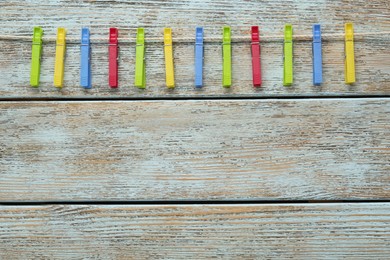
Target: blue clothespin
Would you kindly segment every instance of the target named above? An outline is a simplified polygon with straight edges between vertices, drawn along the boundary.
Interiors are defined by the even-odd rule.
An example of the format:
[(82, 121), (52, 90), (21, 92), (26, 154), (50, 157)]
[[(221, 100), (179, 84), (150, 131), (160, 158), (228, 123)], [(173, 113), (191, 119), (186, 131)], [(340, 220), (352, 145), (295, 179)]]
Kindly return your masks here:
[(203, 27), (196, 27), (196, 32), (195, 53), (195, 85), (198, 89), (203, 87), (203, 61), (204, 57), (203, 38)]
[(80, 84), (83, 88), (88, 89), (92, 88), (91, 83), (91, 58), (90, 37), (90, 32), (88, 28), (82, 28), (81, 45), (81, 53), (80, 80)]
[(319, 86), (322, 82), (322, 48), (321, 29), (320, 24), (314, 24), (313, 27), (313, 42), (312, 46), (313, 56), (313, 84)]

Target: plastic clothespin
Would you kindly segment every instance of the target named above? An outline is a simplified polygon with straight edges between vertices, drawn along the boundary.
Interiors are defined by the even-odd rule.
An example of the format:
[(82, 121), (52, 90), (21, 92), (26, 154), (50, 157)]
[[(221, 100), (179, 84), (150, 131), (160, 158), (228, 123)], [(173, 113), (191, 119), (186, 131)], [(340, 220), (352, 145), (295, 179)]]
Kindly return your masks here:
[(230, 27), (226, 26), (224, 27), (223, 28), (223, 42), (222, 46), (223, 52), (223, 81), (222, 83), (223, 87), (230, 87), (232, 82), (231, 75), (232, 70), (231, 55), (231, 31)]
[(145, 55), (145, 37), (144, 28), (138, 28), (137, 30), (136, 43), (136, 53), (135, 74), (135, 86), (139, 88), (145, 88), (146, 86), (146, 76)]
[(174, 74), (173, 51), (172, 40), (172, 29), (170, 28), (164, 28), (164, 51), (165, 59), (166, 79), (166, 86), (169, 88), (173, 88), (175, 87)]
[(64, 74), (64, 62), (65, 58), (66, 40), (66, 32), (65, 28), (58, 28), (57, 32), (56, 51), (55, 63), (54, 76), (54, 86), (58, 88), (62, 88), (63, 84)]
[(251, 44), (252, 62), (253, 85), (253, 86), (258, 87), (260, 87), (262, 83), (261, 72), (260, 50), (260, 40), (259, 27), (257, 26), (252, 26), (251, 29), (251, 36), (252, 40)]
[(291, 86), (293, 82), (293, 36), (292, 38), (293, 32), (292, 25), (290, 24), (286, 24), (285, 26), (284, 47), (284, 70), (283, 85), (286, 86)]
[(34, 27), (32, 45), (32, 53), (31, 64), (30, 81), (30, 85), (33, 87), (38, 87), (39, 85), (40, 73), (40, 62), (42, 50), (42, 41), (43, 31), (41, 27)]
[(203, 36), (204, 32), (203, 27), (196, 27), (196, 31), (195, 52), (195, 85), (198, 89), (203, 87), (203, 67), (204, 55)]
[(313, 84), (315, 85), (319, 85), (323, 82), (322, 75), (322, 48), (321, 29), (320, 24), (314, 24), (313, 27), (313, 38), (312, 51), (313, 57), (312, 55), (313, 61)]
[(109, 31), (109, 86), (112, 88), (117, 88), (118, 86), (118, 34), (118, 29), (116, 28), (110, 28)]
[(345, 26), (345, 83), (347, 84), (351, 84), (355, 83), (356, 79), (355, 78), (355, 68), (354, 47), (354, 35), (353, 24), (351, 23), (346, 23)]
[(91, 83), (91, 57), (90, 36), (90, 32), (88, 28), (82, 28), (81, 42), (81, 46), (80, 67), (80, 84), (83, 88), (88, 89), (92, 88)]

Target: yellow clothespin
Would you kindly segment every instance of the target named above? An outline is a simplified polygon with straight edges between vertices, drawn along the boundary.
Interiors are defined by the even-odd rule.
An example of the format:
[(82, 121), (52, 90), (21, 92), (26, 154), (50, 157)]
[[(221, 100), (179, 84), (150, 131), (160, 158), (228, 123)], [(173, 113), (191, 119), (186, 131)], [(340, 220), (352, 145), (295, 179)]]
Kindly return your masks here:
[(173, 88), (175, 87), (174, 76), (174, 69), (173, 56), (172, 35), (172, 29), (170, 28), (165, 28), (164, 31), (164, 50), (165, 58), (166, 78), (166, 86), (169, 88)]
[(347, 84), (351, 84), (355, 83), (355, 68), (354, 47), (354, 37), (353, 24), (351, 23), (346, 23), (345, 26), (345, 83)]
[(66, 32), (65, 28), (58, 28), (57, 32), (56, 49), (55, 63), (54, 78), (54, 86), (60, 88), (62, 88), (63, 84), (64, 72), (64, 62), (65, 54), (66, 42), (65, 40), (66, 36)]

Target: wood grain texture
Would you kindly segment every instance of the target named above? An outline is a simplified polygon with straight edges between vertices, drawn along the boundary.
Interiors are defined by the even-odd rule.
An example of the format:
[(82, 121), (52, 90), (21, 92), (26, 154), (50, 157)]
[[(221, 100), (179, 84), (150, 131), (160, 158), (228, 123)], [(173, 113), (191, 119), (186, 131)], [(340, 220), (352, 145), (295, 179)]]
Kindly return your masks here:
[(256, 199), (269, 200), (288, 199), (390, 199), (390, 140), (389, 131), (390, 101), (386, 99), (312, 99), (304, 100), (165, 101), (79, 102), (0, 102), (0, 131), (3, 137), (0, 141), (0, 201), (91, 200), (137, 200)]
[[(177, 88), (172, 91), (164, 87), (165, 78), (163, 52), (162, 44), (151, 44), (146, 47), (147, 85), (146, 90), (139, 90), (133, 86), (135, 55), (135, 44), (122, 44), (120, 50), (119, 72), (120, 86), (118, 90), (110, 90), (107, 83), (108, 63), (108, 47), (104, 44), (95, 44), (92, 49), (93, 89), (85, 92), (79, 85), (79, 44), (68, 44), (64, 88), (60, 91), (52, 87), (55, 46), (53, 42), (44, 44), (42, 63), (41, 86), (38, 90), (29, 87), (30, 56), (31, 43), (20, 41), (0, 41), (0, 94), (1, 98), (34, 97), (121, 97), (234, 96), (350, 95), (386, 95), (390, 93), (390, 48), (388, 48), (389, 34), (367, 37), (355, 43), (356, 59), (357, 84), (353, 86), (344, 85), (344, 45), (342, 36), (339, 40), (326, 41), (323, 45), (324, 63), (324, 83), (322, 87), (312, 87), (311, 41), (297, 42), (294, 46), (294, 63), (295, 83), (290, 89), (282, 86), (283, 58), (281, 41), (264, 42), (262, 46), (263, 88), (257, 89), (252, 88), (251, 77), (250, 45), (246, 43), (233, 43), (233, 85), (231, 89), (221, 88), (222, 69), (221, 45), (217, 43), (209, 43), (205, 45), (204, 89), (194, 91), (194, 44), (175, 42), (174, 49)], [(232, 36), (250, 36), (250, 25), (261, 25), (261, 35), (283, 35), (283, 25), (288, 22), (294, 24), (294, 33), (310, 35), (312, 24), (321, 22), (323, 33), (344, 33), (344, 22), (354, 22), (356, 33), (390, 31), (390, 2), (386, 0), (364, 1), (297, 0), (293, 1), (211, 1), (195, 0), (173, 1), (86, 1), (65, 0), (30, 1), (11, 0), (0, 2), (0, 35), (31, 35), (33, 26), (39, 25), (44, 28), (46, 36), (55, 37), (57, 27), (63, 26), (68, 29), (68, 37), (79, 38), (82, 25), (91, 27), (92, 38), (107, 37), (109, 26), (120, 27), (120, 37), (135, 37), (137, 27), (142, 26), (146, 28), (146, 37), (162, 37), (163, 27), (169, 26), (173, 27), (174, 38), (194, 37), (195, 26), (205, 26), (205, 37), (221, 36), (222, 25), (232, 25)]]
[[(389, 99), (369, 99), (239, 100), (98, 102), (0, 102), (0, 202), (100, 202), (196, 200), (210, 201), (251, 200), (389, 200), (390, 196), (390, 110)], [(390, 95), (390, 35), (359, 36), (355, 44), (357, 83), (351, 87), (344, 84), (344, 38), (325, 40), (323, 44), (325, 83), (320, 87), (312, 87), (311, 43), (309, 38), (294, 43), (294, 85), (290, 89), (282, 86), (283, 57), (281, 40), (263, 41), (262, 48), (263, 88), (254, 90), (251, 83), (250, 44), (236, 41), (233, 45), (233, 85), (231, 89), (221, 88), (222, 68), (221, 45), (216, 42), (205, 44), (204, 89), (194, 91), (194, 43), (176, 40), (185, 37), (194, 37), (195, 26), (205, 26), (205, 37), (220, 37), (222, 26), (231, 24), (233, 37), (250, 36), (250, 25), (260, 25), (262, 35), (283, 35), (283, 24), (292, 23), (296, 35), (310, 35), (312, 23), (321, 23), (324, 33), (343, 33), (344, 22), (354, 22), (356, 34), (390, 31), (390, 2), (386, 0), (358, 1), (303, 0), (275, 1), (238, 0), (130, 1), (71, 0), (25, 1), (0, 1), (0, 99), (59, 98), (137, 98), (214, 97)], [(314, 203), (310, 204), (142, 205), (78, 205), (0, 206), (0, 259), (212, 259), (386, 259), (390, 254), (390, 203)], [(35, 25), (43, 26), (45, 37), (55, 37), (57, 27), (67, 27), (69, 38), (79, 38), (81, 27), (88, 26), (92, 33), (93, 90), (85, 91), (79, 86), (79, 44), (76, 40), (68, 41), (64, 89), (58, 90), (52, 87), (55, 43), (45, 40), (42, 61), (41, 86), (38, 90), (29, 87), (31, 41), (6, 39), (5, 35), (30, 36)], [(146, 38), (162, 37), (163, 27), (173, 27), (176, 89), (171, 91), (164, 87), (164, 63), (162, 43), (147, 43), (146, 55), (147, 90), (134, 88), (135, 45), (123, 40), (135, 36), (136, 27), (146, 27)], [(108, 27), (120, 27), (119, 90), (110, 90), (107, 85), (108, 60), (107, 45), (93, 40), (107, 37)]]
[(372, 204), (303, 204), (259, 205), (200, 205), (112, 206), (99, 205), (95, 206), (64, 206), (60, 205), (50, 206), (0, 207), (0, 217), (2, 224), (0, 228), (0, 258), (5, 259), (186, 259), (344, 259), (387, 259), (390, 254), (390, 203), (374, 203)]

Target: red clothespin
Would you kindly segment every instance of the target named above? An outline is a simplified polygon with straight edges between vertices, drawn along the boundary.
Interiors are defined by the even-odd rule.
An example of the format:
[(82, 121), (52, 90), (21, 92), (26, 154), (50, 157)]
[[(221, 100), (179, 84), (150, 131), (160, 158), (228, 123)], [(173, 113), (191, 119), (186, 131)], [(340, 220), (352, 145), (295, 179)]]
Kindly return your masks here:
[(257, 26), (252, 26), (251, 29), (252, 43), (251, 41), (252, 61), (253, 81), (253, 85), (256, 87), (260, 87), (262, 83), (261, 74), (260, 50), (260, 42), (259, 27)]
[(118, 86), (118, 29), (116, 28), (110, 28), (109, 43), (109, 86), (112, 88), (117, 88)]

